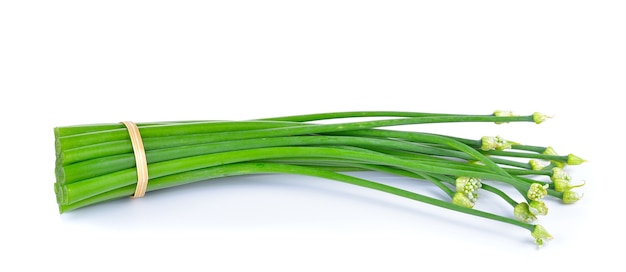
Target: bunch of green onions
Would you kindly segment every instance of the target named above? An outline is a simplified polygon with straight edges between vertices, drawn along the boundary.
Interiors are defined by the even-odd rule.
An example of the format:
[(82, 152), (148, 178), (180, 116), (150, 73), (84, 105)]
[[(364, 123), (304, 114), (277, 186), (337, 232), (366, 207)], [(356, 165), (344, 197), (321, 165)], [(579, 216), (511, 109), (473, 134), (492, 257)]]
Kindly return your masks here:
[[(148, 191), (223, 177), (267, 173), (282, 173), (313, 176), (369, 188), (452, 210), (514, 225), (529, 230), (539, 246), (552, 237), (542, 226), (534, 223), (539, 215), (547, 215), (548, 208), (541, 198), (554, 197), (567, 204), (576, 202), (581, 196), (571, 189), (581, 186), (570, 184), (571, 177), (563, 170), (567, 165), (579, 165), (584, 160), (574, 155), (557, 155), (551, 147), (530, 146), (508, 141), (497, 136), (486, 136), (476, 140), (423, 132), (392, 130), (387, 127), (434, 123), (473, 122), (507, 123), (512, 122), (542, 122), (548, 117), (538, 113), (521, 117), (506, 111), (498, 111), (488, 115), (476, 115), (381, 111), (363, 112), (336, 112), (239, 121), (193, 121), (146, 123), (137, 123), (145, 149), (149, 176)], [(94, 124), (55, 128), (56, 166), (56, 182), (54, 187), (60, 212), (66, 212), (106, 201), (132, 196), (137, 184), (137, 171), (133, 149), (127, 128), (122, 124)], [(448, 196), (442, 199), (394, 187), (351, 175), (354, 171), (376, 171), (413, 179), (417, 182), (429, 182), (441, 189)], [(473, 208), (481, 193), (493, 193), (511, 206), (513, 216), (500, 215)], [(500, 186), (508, 186), (514, 189), (515, 195), (505, 193)], [(333, 119), (340, 122), (318, 122)]]

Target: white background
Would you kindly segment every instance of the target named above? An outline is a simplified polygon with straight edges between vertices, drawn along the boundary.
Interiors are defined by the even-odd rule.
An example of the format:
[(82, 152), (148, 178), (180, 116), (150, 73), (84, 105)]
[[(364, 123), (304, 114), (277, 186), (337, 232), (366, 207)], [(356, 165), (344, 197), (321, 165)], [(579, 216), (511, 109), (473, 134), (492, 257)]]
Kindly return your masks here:
[[(623, 99), (615, 96), (626, 89), (626, 7), (621, 1), (118, 1), (4, 1), (0, 3), (0, 65), (2, 169), (0, 241), (0, 271), (56, 269), (67, 271), (158, 269), (229, 271), (418, 271), (422, 269), (523, 270), (613, 267), (623, 242), (623, 149)], [(499, 108), (525, 114), (537, 111), (555, 116), (544, 124), (422, 126), (407, 129), (439, 131), (470, 138), (496, 134), (522, 143), (553, 146), (559, 153), (575, 153), (589, 162), (568, 170), (576, 181), (586, 181), (581, 202), (567, 206), (550, 201), (550, 215), (539, 220), (556, 238), (538, 251), (526, 230), (496, 222), (471, 217), (368, 190), (326, 180), (282, 175), (225, 179), (150, 193), (144, 199), (125, 199), (59, 215), (54, 196), (54, 127), (90, 123), (203, 119), (244, 119), (331, 111), (384, 110), (488, 114)], [(382, 175), (368, 177), (400, 186), (415, 186), (411, 182)], [(508, 208), (486, 198), (483, 205), (504, 213)]]

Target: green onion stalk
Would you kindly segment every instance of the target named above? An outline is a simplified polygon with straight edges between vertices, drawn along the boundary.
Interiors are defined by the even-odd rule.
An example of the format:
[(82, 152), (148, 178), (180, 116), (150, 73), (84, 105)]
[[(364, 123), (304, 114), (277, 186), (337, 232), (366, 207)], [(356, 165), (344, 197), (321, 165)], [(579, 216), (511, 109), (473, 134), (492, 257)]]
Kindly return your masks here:
[[(546, 215), (548, 210), (543, 197), (553, 197), (568, 205), (577, 201), (581, 198), (573, 189), (582, 186), (570, 184), (571, 178), (564, 169), (569, 166), (581, 164), (584, 160), (572, 154), (561, 156), (550, 147), (524, 145), (495, 136), (486, 136), (479, 139), (469, 139), (457, 136), (391, 129), (398, 126), (439, 123), (480, 122), (496, 123), (527, 122), (542, 123), (548, 117), (538, 113), (522, 116), (500, 111), (485, 115), (450, 114), (389, 111), (364, 111), (360, 112), (332, 112), (237, 121), (223, 120), (200, 120), (142, 123), (137, 124), (143, 144), (148, 170), (147, 192), (185, 184), (232, 176), (274, 173), (312, 176), (359, 186), (402, 197), (442, 208), (514, 225), (530, 231), (537, 244), (541, 245), (553, 237), (540, 225), (535, 223), (537, 216)], [(135, 156), (128, 129), (122, 124), (91, 124), (55, 128), (56, 168), (56, 181), (54, 187), (60, 214), (111, 200), (133, 196), (138, 180)], [(445, 197), (436, 198), (352, 175), (357, 171), (374, 171), (408, 178), (417, 182), (427, 182), (442, 190)], [(475, 209), (475, 205), (483, 191), (494, 194), (511, 207), (511, 214), (501, 215)], [(516, 194), (506, 193), (499, 187), (511, 187)]]

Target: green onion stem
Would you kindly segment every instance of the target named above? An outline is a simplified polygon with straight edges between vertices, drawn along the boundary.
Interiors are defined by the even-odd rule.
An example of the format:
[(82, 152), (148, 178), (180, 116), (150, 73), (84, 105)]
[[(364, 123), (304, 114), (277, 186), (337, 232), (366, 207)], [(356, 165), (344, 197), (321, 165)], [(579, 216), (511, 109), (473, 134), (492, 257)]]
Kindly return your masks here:
[(513, 144), (511, 148), (513, 149), (529, 151), (538, 153), (542, 153), (546, 151), (547, 147), (535, 146), (527, 145)]
[[(312, 176), (326, 179), (339, 181), (392, 194), (447, 209), (518, 226), (530, 231), (534, 231), (535, 225), (530, 224), (506, 217), (478, 210), (463, 207), (441, 200), (383, 184), (356, 177), (310, 167), (291, 165), (264, 163), (237, 163), (233, 164), (198, 169), (175, 175), (161, 177), (154, 180), (149, 183), (149, 190), (154, 190), (179, 185), (190, 182), (231, 176), (266, 173), (280, 173)], [(89, 205), (106, 200), (123, 197), (133, 193), (133, 186), (125, 186), (101, 195), (97, 198), (74, 203), (74, 205), (67, 205), (62, 208), (63, 212), (78, 208), (82, 206)]]
[(334, 119), (345, 118), (381, 117), (419, 117), (442, 116), (466, 116), (468, 115), (450, 114), (430, 113), (414, 112), (392, 111), (354, 111), (350, 112), (334, 112), (311, 114), (286, 116), (260, 119), (259, 120), (277, 121), (300, 122), (305, 122)]
[[(537, 113), (525, 116), (507, 116), (510, 112), (497, 111), (490, 115), (476, 115), (394, 111), (354, 111), (297, 115), (238, 121), (214, 120), (199, 120), (138, 123), (147, 161), (149, 179), (147, 192), (185, 184), (232, 176), (277, 173), (303, 175), (333, 180), (392, 194), (447, 209), (515, 225), (530, 230), (538, 245), (551, 238), (542, 226), (523, 222), (534, 217), (529, 212), (541, 211), (542, 206), (534, 206), (528, 211), (510, 195), (495, 186), (499, 182), (513, 187), (529, 205), (541, 204), (538, 200), (547, 194), (560, 199), (565, 203), (574, 203), (579, 197), (573, 192), (559, 192), (555, 190), (556, 177), (564, 175), (553, 168), (579, 164), (585, 160), (573, 155), (559, 156), (549, 147), (516, 144), (497, 137), (484, 137), (478, 140), (423, 132), (392, 130), (387, 127), (424, 124), (470, 122), (491, 122), (496, 124), (512, 122), (542, 122), (547, 116)], [(137, 172), (134, 152), (127, 128), (121, 123), (55, 127), (56, 175), (55, 191), (60, 212), (62, 213), (106, 201), (131, 196), (137, 185)], [(431, 183), (446, 195), (440, 199), (350, 175), (355, 171), (373, 171)], [(471, 208), (475, 204), (478, 188), (498, 196), (514, 208), (515, 215), (519, 220)], [(505, 148), (509, 149), (485, 151), (481, 148)]]
[[(142, 136), (146, 150), (150, 150), (169, 147), (221, 141), (267, 137), (290, 136), (309, 134), (366, 129), (379, 127), (448, 122), (495, 122), (509, 119), (513, 117), (478, 116), (440, 116), (418, 117), (346, 123), (338, 124), (323, 124), (319, 125), (277, 121), (269, 121), (209, 122), (168, 125), (150, 126), (139, 128)], [(80, 161), (77, 159), (69, 160), (71, 149), (86, 148), (93, 152), (100, 152), (97, 157), (131, 152), (132, 148), (125, 128), (112, 130), (61, 137), (57, 137), (57, 156), (63, 155), (64, 164)]]
[[(241, 150), (253, 148), (286, 146), (325, 145), (347, 145), (359, 147), (384, 148), (431, 154), (438, 153), (435, 149), (414, 143), (377, 138), (346, 136), (293, 136), (291, 137), (255, 138), (185, 146), (146, 151), (147, 163), (152, 163), (187, 157), (228, 151)], [(101, 157), (64, 166), (57, 164), (57, 180), (61, 183), (71, 183), (109, 173), (135, 167), (134, 157), (132, 153)], [(459, 157), (470, 158), (472, 157), (461, 152), (453, 152), (449, 150), (439, 153), (446, 155), (455, 155)]]
[(483, 183), (481, 187), (484, 190), (495, 194), (499, 196), (512, 206), (514, 209), (519, 203), (513, 199), (508, 195), (502, 191), (495, 187), (488, 184)]
[[(224, 152), (197, 156), (155, 163), (148, 166), (150, 179), (201, 168), (232, 163), (264, 159), (279, 158), (302, 157), (340, 158), (398, 167), (428, 173), (448, 174), (498, 180), (510, 183), (517, 188), (529, 188), (529, 184), (517, 180), (511, 176), (506, 176), (496, 173), (462, 170), (424, 164), (406, 160), (387, 155), (343, 149), (318, 147), (272, 147)], [(120, 171), (69, 184), (57, 184), (61, 187), (59, 200), (61, 204), (68, 204), (114, 189), (136, 183), (136, 173), (134, 169)]]
[(484, 155), (497, 156), (515, 157), (520, 158), (531, 158), (545, 160), (564, 162), (567, 162), (569, 156), (563, 155), (564, 156), (554, 155), (542, 154), (526, 152), (518, 152), (502, 150), (492, 150), (488, 151), (482, 151)]

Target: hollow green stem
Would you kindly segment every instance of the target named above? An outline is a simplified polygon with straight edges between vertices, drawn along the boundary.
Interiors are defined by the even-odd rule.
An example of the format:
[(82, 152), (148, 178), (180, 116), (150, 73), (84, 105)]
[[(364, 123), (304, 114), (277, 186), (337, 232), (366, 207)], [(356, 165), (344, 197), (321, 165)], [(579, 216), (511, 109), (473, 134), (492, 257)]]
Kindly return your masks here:
[[(156, 163), (148, 166), (150, 179), (196, 169), (232, 163), (264, 159), (298, 157), (340, 158), (377, 164), (398, 167), (428, 173), (451, 174), (459, 176), (469, 176), (481, 178), (499, 180), (510, 183), (515, 186), (522, 186), (522, 188), (529, 188), (528, 184), (518, 181), (514, 178), (486, 172), (460, 170), (434, 166), (401, 159), (387, 155), (332, 148), (316, 147), (274, 147), (233, 151), (203, 155)], [(56, 184), (61, 188), (57, 189), (60, 204), (68, 204), (111, 190), (135, 183), (137, 174), (133, 168), (69, 184)]]
[[(287, 146), (307, 146), (342, 145), (368, 148), (377, 150), (384, 148), (394, 150), (401, 150), (414, 153), (439, 154), (461, 157), (469, 159), (473, 157), (462, 152), (443, 149), (441, 153), (434, 148), (414, 143), (380, 138), (345, 136), (293, 136), (287, 137), (258, 138), (239, 140), (175, 147), (146, 151), (148, 164), (187, 157), (228, 151), (243, 150), (253, 148)], [(61, 162), (57, 164), (57, 182), (64, 184), (71, 183), (98, 176), (135, 167), (134, 155), (130, 153), (118, 155), (108, 156), (79, 162), (63, 166)], [(423, 155), (421, 158), (430, 158)]]
[[(511, 117), (479, 116), (465, 116), (454, 115), (450, 116), (429, 116), (370, 121), (355, 122), (336, 124), (324, 124), (318, 125), (293, 122), (271, 121), (246, 121), (232, 122), (226, 121), (150, 126), (139, 128), (144, 141), (144, 146), (146, 150), (212, 142), (268, 137), (288, 136), (356, 130), (380, 127), (419, 124), (451, 122), (493, 122), (506, 119)], [(113, 130), (82, 134), (63, 137), (57, 137), (56, 147), (57, 151), (57, 157), (63, 157), (64, 165), (82, 160), (131, 152), (132, 148), (125, 128)], [(84, 154), (98, 154), (94, 156), (84, 156)]]
[(483, 151), (484, 155), (497, 156), (515, 157), (520, 158), (530, 158), (546, 160), (555, 161), (566, 163), (569, 156), (552, 155), (542, 154), (527, 152), (517, 152), (501, 150), (491, 150), (489, 151)]
[(499, 196), (508, 203), (514, 208), (519, 204), (519, 203), (510, 197), (510, 196), (499, 189), (493, 186), (483, 183), (481, 188), (486, 191), (493, 193)]
[[(150, 191), (202, 180), (232, 176), (265, 173), (282, 173), (313, 176), (347, 183), (392, 194), (447, 209), (463, 213), (497, 221), (521, 227), (530, 231), (535, 230), (535, 225), (530, 224), (506, 217), (478, 210), (463, 207), (441, 200), (383, 184), (351, 176), (309, 167), (290, 165), (263, 163), (238, 163), (206, 168), (202, 168), (191, 171), (169, 176), (166, 176), (152, 180), (148, 186)], [(76, 202), (71, 205), (65, 205), (61, 207), (61, 211), (64, 212), (111, 199), (123, 197), (133, 193), (133, 186), (126, 186), (95, 196), (90, 199), (86, 199), (81, 202)]]

